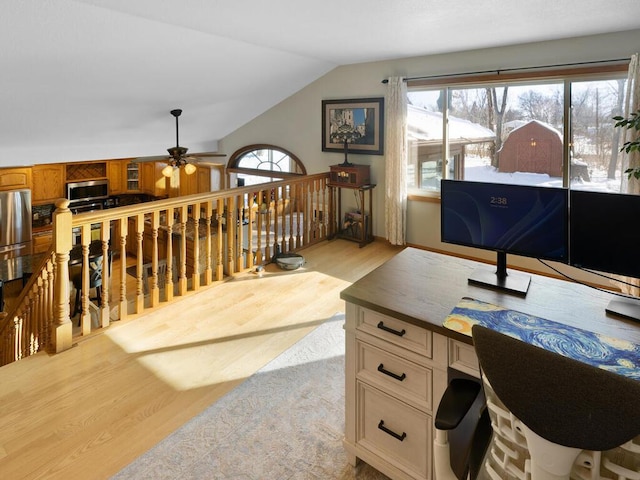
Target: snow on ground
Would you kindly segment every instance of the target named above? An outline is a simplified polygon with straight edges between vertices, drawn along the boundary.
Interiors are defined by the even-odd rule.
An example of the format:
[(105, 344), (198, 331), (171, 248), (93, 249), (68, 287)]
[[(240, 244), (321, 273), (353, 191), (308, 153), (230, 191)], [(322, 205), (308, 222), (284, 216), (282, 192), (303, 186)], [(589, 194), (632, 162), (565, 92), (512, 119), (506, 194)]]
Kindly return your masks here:
[[(465, 180), (487, 182), (516, 184), (545, 186), (550, 187), (562, 187), (562, 178), (558, 177), (551, 177), (547, 174), (542, 174), (525, 172), (505, 173), (499, 172), (492, 166), (488, 158), (473, 156), (467, 156), (465, 159)], [(620, 179), (614, 180), (607, 179), (606, 171), (590, 171), (591, 182), (577, 181), (572, 182), (571, 188), (588, 190), (593, 191), (603, 191), (620, 192)]]

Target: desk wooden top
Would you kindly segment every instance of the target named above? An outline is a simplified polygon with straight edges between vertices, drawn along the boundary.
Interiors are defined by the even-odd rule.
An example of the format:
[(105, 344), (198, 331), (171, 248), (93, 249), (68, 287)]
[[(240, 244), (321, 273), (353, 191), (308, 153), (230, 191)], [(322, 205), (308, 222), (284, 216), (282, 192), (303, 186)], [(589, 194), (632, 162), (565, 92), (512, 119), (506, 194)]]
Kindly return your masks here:
[(640, 343), (640, 323), (606, 313), (605, 309), (613, 295), (568, 281), (532, 274), (529, 290), (525, 297), (468, 284), (468, 277), (477, 267), (493, 268), (489, 265), (473, 261), (413, 248), (406, 248), (390, 260), (342, 291), (340, 296), (345, 301), (368, 308), (383, 314), (395, 317), (470, 344), (471, 338), (442, 327), (446, 317), (463, 297), (468, 297), (598, 333)]

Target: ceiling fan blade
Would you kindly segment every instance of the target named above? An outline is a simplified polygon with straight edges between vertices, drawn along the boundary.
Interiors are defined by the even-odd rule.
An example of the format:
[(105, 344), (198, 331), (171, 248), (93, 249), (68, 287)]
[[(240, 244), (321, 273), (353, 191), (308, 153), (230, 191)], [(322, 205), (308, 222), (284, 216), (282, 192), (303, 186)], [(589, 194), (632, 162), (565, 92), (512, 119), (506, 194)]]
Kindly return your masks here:
[(158, 161), (166, 161), (170, 158), (166, 155), (161, 155), (163, 156), (157, 156), (141, 157), (135, 158), (131, 161), (134, 163), (140, 163)]
[(226, 157), (226, 154), (219, 153), (213, 152), (202, 152), (198, 153), (193, 153), (189, 154), (189, 157)]

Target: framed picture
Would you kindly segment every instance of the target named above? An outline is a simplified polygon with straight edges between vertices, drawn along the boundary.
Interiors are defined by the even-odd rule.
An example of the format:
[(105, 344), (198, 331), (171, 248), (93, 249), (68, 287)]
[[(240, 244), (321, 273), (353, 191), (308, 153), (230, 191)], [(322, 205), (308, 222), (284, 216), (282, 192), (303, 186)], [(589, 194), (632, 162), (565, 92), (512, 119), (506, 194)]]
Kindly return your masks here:
[(345, 152), (345, 141), (348, 145), (348, 153), (359, 154), (384, 155), (384, 98), (374, 98), (339, 100), (322, 100), (322, 151), (335, 152)]

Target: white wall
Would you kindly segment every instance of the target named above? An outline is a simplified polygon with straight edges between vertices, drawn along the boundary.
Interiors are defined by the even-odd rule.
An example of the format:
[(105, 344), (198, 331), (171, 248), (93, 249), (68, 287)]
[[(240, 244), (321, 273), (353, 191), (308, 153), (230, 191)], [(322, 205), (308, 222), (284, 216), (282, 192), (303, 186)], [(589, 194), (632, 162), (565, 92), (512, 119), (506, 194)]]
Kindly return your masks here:
[[(236, 149), (249, 144), (264, 143), (282, 146), (298, 156), (311, 174), (328, 171), (330, 165), (343, 162), (343, 154), (321, 152), (321, 101), (327, 99), (361, 98), (385, 96), (386, 86), (380, 81), (394, 75), (409, 77), (470, 72), (627, 58), (640, 50), (640, 29), (635, 31), (481, 50), (344, 66), (335, 69), (237, 130), (219, 141), (220, 151), (230, 156)], [(477, 258), (494, 259), (495, 255), (474, 249), (452, 247), (439, 242), (439, 202), (414, 202), (408, 205), (407, 243), (435, 249), (452, 251)], [(384, 238), (384, 156), (366, 155), (351, 155), (350, 160), (355, 163), (371, 165), (373, 182), (378, 184), (374, 194), (374, 235)], [(546, 271), (537, 261), (509, 256), (509, 264), (529, 269)]]

